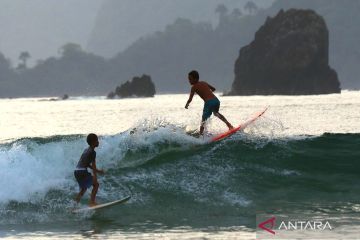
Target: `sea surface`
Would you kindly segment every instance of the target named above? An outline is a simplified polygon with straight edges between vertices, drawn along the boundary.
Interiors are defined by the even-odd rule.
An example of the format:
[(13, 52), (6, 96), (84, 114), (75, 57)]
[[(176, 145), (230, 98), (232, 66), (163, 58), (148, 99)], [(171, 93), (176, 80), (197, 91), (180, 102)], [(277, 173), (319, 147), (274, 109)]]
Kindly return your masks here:
[[(81, 239), (85, 238), (108, 239), (256, 239), (256, 214), (351, 214), (360, 215), (360, 91), (344, 91), (340, 94), (309, 96), (247, 96), (229, 97), (219, 96), (221, 103), (220, 111), (235, 126), (246, 120), (255, 113), (269, 106), (264, 116), (241, 132), (217, 143), (207, 143), (208, 137), (226, 130), (226, 125), (213, 116), (207, 124), (205, 138), (195, 138), (186, 133), (198, 129), (201, 117), (203, 102), (197, 95), (188, 110), (184, 108), (188, 94), (158, 95), (153, 98), (135, 98), (108, 100), (102, 97), (78, 97), (63, 101), (52, 101), (48, 98), (0, 99), (0, 238), (11, 239)], [(106, 170), (106, 174), (99, 177), (100, 188), (97, 202), (107, 202), (131, 195), (131, 201), (100, 211), (77, 214), (69, 213), (74, 206), (72, 199), (79, 189), (72, 173), (82, 152), (87, 146), (85, 139), (88, 133), (97, 133), (100, 138), (100, 145), (97, 149), (97, 166)], [(359, 232), (349, 225), (342, 234), (352, 239), (360, 238)], [(81, 205), (85, 206), (90, 198), (87, 192), (82, 199)]]

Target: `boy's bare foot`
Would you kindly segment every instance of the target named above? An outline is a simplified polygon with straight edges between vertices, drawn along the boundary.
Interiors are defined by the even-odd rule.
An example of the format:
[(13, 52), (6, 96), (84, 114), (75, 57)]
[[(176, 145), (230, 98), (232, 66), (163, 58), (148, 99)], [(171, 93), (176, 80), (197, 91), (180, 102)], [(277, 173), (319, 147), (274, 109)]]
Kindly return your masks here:
[(233, 125), (229, 124), (228, 126), (229, 130), (230, 130), (234, 129)]
[(80, 197), (78, 196), (73, 199), (77, 204), (80, 202)]
[(99, 205), (95, 202), (90, 202), (89, 205), (89, 207), (93, 207), (97, 205)]

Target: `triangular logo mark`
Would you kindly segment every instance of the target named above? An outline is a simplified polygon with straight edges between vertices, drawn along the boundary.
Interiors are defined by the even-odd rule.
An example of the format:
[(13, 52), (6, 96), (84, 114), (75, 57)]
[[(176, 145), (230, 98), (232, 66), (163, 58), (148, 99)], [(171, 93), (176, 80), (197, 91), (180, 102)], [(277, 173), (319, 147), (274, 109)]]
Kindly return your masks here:
[[(259, 224), (258, 227), (274, 235), (275, 235), (275, 231), (274, 231), (271, 229), (275, 226), (275, 222), (276, 218), (274, 217), (271, 218)], [(270, 228), (269, 228), (265, 225), (270, 225)]]

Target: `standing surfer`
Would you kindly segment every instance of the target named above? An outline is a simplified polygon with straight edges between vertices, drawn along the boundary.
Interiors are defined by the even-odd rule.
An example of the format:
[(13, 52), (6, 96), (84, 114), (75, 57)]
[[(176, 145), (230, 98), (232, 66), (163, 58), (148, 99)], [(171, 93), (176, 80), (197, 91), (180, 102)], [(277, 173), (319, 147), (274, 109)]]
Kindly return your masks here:
[(200, 134), (202, 135), (204, 130), (204, 126), (206, 121), (211, 115), (212, 113), (226, 124), (229, 129), (233, 129), (233, 127), (222, 114), (219, 113), (220, 104), (219, 100), (213, 93), (216, 89), (205, 81), (199, 81), (199, 73), (194, 70), (188, 74), (188, 78), (189, 82), (192, 86), (189, 98), (185, 106), (187, 110), (191, 102), (195, 93), (197, 93), (204, 101), (204, 105), (201, 124), (200, 129)]
[[(99, 186), (97, 179), (97, 173), (103, 174), (105, 171), (97, 169), (96, 164), (96, 155), (95, 148), (99, 146), (98, 136), (92, 133), (87, 136), (87, 142), (89, 146), (88, 148), (84, 150), (83, 154), (82, 154), (74, 172), (75, 177), (80, 187), (80, 191), (74, 200), (78, 203), (83, 195), (89, 187), (93, 187), (92, 189), (90, 201), (89, 205), (92, 206), (98, 205), (95, 200), (96, 196)], [(87, 171), (87, 168), (91, 168), (93, 172), (93, 175)]]

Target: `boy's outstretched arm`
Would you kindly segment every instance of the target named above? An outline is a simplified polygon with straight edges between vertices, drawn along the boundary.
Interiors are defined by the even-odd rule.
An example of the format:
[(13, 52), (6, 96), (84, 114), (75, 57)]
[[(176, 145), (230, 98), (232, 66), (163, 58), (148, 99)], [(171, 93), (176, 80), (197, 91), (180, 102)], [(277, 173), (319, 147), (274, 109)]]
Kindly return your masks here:
[(195, 93), (195, 92), (192, 87), (189, 97), (189, 98), (185, 106), (186, 109), (188, 109), (188, 107), (192, 100)]

